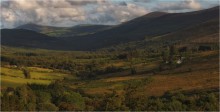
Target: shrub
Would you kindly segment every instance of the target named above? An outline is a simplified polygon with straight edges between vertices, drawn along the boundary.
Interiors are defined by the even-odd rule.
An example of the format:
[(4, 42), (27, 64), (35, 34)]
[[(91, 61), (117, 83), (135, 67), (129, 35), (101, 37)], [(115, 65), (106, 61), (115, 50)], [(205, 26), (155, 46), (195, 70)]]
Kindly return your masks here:
[(69, 110), (73, 110), (71, 109), (76, 110), (84, 110), (85, 106), (85, 102), (83, 97), (78, 93), (74, 92), (64, 92), (60, 98), (59, 96), (59, 103), (60, 101), (59, 106), (59, 108), (63, 108), (60, 110), (66, 110), (64, 109)]
[(58, 111), (58, 106), (57, 108), (54, 104), (50, 103), (42, 103), (38, 105), (38, 110), (41, 111)]
[(132, 75), (137, 73), (136, 69), (133, 67), (131, 69), (131, 73)]

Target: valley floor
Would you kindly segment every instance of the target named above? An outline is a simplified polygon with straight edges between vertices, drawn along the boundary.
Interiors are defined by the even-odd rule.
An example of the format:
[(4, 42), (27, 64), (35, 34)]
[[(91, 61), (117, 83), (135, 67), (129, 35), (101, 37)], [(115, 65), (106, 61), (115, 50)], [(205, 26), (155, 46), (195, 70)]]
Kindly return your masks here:
[[(218, 59), (219, 58), (215, 57), (214, 58), (201, 60), (195, 60), (191, 62), (193, 63), (187, 63), (178, 68), (171, 70), (173, 71), (166, 70), (168, 71), (163, 71), (155, 74), (151, 73), (146, 74), (128, 75), (129, 73), (128, 72), (116, 73), (101, 77), (97, 80), (94, 80), (87, 82), (80, 83), (79, 86), (73, 84), (73, 88), (81, 88), (86, 92), (84, 93), (93, 94), (103, 94), (106, 92), (111, 92), (112, 89), (116, 89), (121, 90), (125, 84), (124, 82), (128, 81), (144, 79), (149, 78), (152, 80), (149, 84), (145, 85), (144, 84), (144, 89), (142, 93), (151, 96), (160, 96), (164, 94), (165, 92), (170, 91), (187, 91), (203, 89), (211, 89), (213, 88), (218, 89), (219, 87), (219, 68)], [(211, 54), (215, 54), (218, 52), (205, 52)], [(204, 52), (199, 55), (207, 56)]]
[[(190, 55), (190, 58), (184, 60), (183, 63), (177, 65), (173, 68), (164, 69), (159, 66), (167, 67), (167, 64), (163, 63), (160, 56), (152, 57), (154, 58), (149, 57), (146, 59), (142, 57), (134, 58), (135, 62), (131, 65), (135, 68), (135, 73), (131, 74), (130, 68), (131, 66), (127, 60), (121, 59), (110, 58), (106, 56), (94, 54), (90, 55), (82, 53), (83, 58), (79, 57), (70, 58), (76, 53), (51, 51), (50, 53), (44, 53), (48, 51), (37, 51), (32, 54), (36, 56), (23, 56), (26, 52), (30, 55), (30, 51), (16, 50), (15, 51), (11, 50), (11, 52), (4, 53), (4, 58), (5, 58), (1, 67), (1, 94), (4, 101), (8, 102), (7, 97), (10, 97), (12, 91), (14, 91), (14, 97), (17, 97), (15, 93), (22, 89), (28, 89), (30, 92), (33, 88), (34, 95), (43, 94), (48, 94), (51, 98), (49, 101), (56, 111), (63, 108), (66, 110), (129, 110), (139, 110), (137, 109), (146, 110), (203, 110), (207, 108), (206, 110), (216, 110), (218, 106), (216, 102), (219, 97), (217, 93), (219, 90), (219, 51), (217, 50), (197, 52)], [(135, 101), (139, 98), (147, 98), (146, 101), (151, 101), (159, 103), (158, 99), (164, 104), (168, 103), (167, 105), (174, 105), (169, 103), (173, 103), (177, 100), (187, 107), (176, 108), (165, 108), (168, 106), (163, 106), (163, 108), (152, 108), (148, 105), (143, 107), (134, 107), (125, 99), (122, 97), (128, 97)], [(173, 101), (172, 97), (180, 97), (177, 95), (182, 95), (187, 98), (187, 101), (191, 99), (196, 100), (205, 99), (207, 93), (212, 102), (207, 102), (211, 105), (215, 105), (214, 107), (208, 106), (201, 108), (204, 104), (194, 104), (197, 106), (195, 109), (186, 103), (186, 101), (177, 99)], [(69, 107), (70, 104), (65, 104), (63, 105), (59, 98), (66, 96), (73, 98), (70, 102), (75, 101), (74, 98), (82, 98), (78, 101), (85, 101), (85, 107), (80, 106), (82, 102), (79, 102), (78, 107), (73, 109)], [(16, 59), (24, 59), (28, 62), (40, 64), (37, 66), (22, 66), (10, 65), (10, 58), (15, 59), (11, 62), (16, 62)], [(112, 102), (113, 107), (108, 107), (107, 103), (105, 109), (102, 108), (102, 104), (106, 100), (111, 100), (107, 102)], [(120, 99), (122, 101), (119, 108), (112, 108), (116, 106), (113, 102)], [(77, 71), (71, 70), (77, 68), (80, 69), (85, 66), (85, 71)], [(28, 70), (31, 77), (26, 77), (24, 70)], [(37, 60), (41, 60), (46, 59), (41, 62), (48, 61), (47, 63), (41, 63)], [(57, 96), (53, 92), (61, 94), (61, 96)], [(93, 59), (88, 59), (92, 56), (97, 57)], [(133, 96), (125, 96), (130, 93)], [(3, 105), (6, 111), (8, 107)], [(38, 105), (41, 105), (41, 103), (34, 102)], [(66, 59), (73, 59), (70, 61), (66, 61)], [(43, 96), (36, 96), (37, 98), (41, 98)], [(137, 105), (141, 105), (143, 103), (137, 103)], [(51, 53), (56, 56), (50, 56)], [(123, 107), (126, 102), (126, 108)], [(91, 101), (96, 102), (94, 105)], [(98, 64), (94, 64), (96, 60)], [(96, 65), (96, 69), (92, 67)], [(24, 86), (28, 83), (28, 87)], [(67, 98), (65, 102), (69, 102)], [(97, 72), (97, 75), (92, 74)], [(22, 52), (20, 54), (16, 52)], [(73, 105), (77, 105), (74, 102)]]

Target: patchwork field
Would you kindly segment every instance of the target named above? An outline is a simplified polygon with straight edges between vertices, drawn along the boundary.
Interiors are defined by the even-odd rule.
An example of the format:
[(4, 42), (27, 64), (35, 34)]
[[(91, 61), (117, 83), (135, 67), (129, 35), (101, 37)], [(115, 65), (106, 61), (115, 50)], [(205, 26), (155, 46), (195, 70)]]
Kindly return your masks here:
[(189, 62), (183, 64), (179, 67), (175, 69), (170, 70), (166, 70), (155, 74), (149, 73), (144, 73), (155, 68), (158, 64), (157, 62), (153, 62), (149, 64), (142, 64), (144, 65), (137, 64), (137, 66), (140, 66), (137, 71), (142, 71), (135, 75), (129, 75), (129, 71), (126, 71), (122, 72), (103, 75), (98, 77), (99, 79), (95, 80), (78, 82), (71, 85), (72, 88), (77, 89), (83, 90), (86, 94), (97, 95), (101, 95), (105, 93), (109, 93), (113, 90), (117, 90), (120, 92), (122, 92), (123, 87), (126, 86), (126, 82), (139, 81), (137, 80), (147, 79), (151, 78), (151, 82), (143, 86), (143, 91), (138, 93), (153, 96), (160, 96), (167, 92), (168, 91), (187, 91), (201, 89), (209, 89), (213, 88), (218, 89), (219, 85), (219, 74), (218, 53), (219, 52), (215, 51), (208, 52), (203, 52), (195, 54), (195, 57)]
[(16, 87), (25, 84), (29, 83), (44, 84), (48, 85), (49, 84), (53, 81), (57, 80), (61, 80), (66, 77), (71, 78), (72, 78), (72, 76), (62, 73), (52, 71), (54, 70), (49, 69), (34, 67), (28, 67), (28, 68), (30, 71), (31, 78), (29, 79), (25, 78), (24, 74), (22, 70), (17, 68), (1, 67), (1, 86), (2, 88), (7, 87)]
[[(19, 53), (13, 50), (6, 55), (5, 61), (1, 67), (1, 90), (2, 90), (1, 94), (7, 93), (8, 87), (19, 88), (25, 87), (27, 83), (34, 85), (29, 85), (37, 94), (41, 94), (38, 89), (40, 88), (44, 95), (49, 91), (51, 95), (54, 95), (54, 100), (57, 101), (54, 91), (62, 93), (65, 100), (65, 95), (69, 95), (67, 99), (72, 98), (73, 92), (82, 96), (87, 106), (92, 105), (97, 108), (102, 108), (103, 102), (106, 102), (106, 98), (111, 101), (118, 102), (117, 100), (125, 102), (130, 102), (126, 99), (131, 99), (138, 102), (141, 99), (142, 104), (152, 101), (156, 103), (149, 105), (160, 104), (162, 103), (154, 99), (155, 97), (164, 103), (164, 109), (168, 100), (173, 103), (173, 97), (179, 94), (184, 95), (188, 100), (193, 99), (195, 102), (200, 94), (198, 101), (202, 98), (207, 99), (206, 95), (215, 102), (208, 103), (215, 106), (218, 98), (217, 92), (219, 89), (219, 51), (215, 50), (181, 54), (186, 57), (180, 65), (176, 63), (176, 58), (173, 59), (174, 62), (172, 66), (163, 61), (162, 57), (158, 54), (153, 53), (152, 55), (140, 55), (132, 59), (126, 58), (118, 59), (116, 55), (98, 55), (89, 53), (82, 55), (85, 57), (74, 57), (74, 52), (67, 54), (60, 52), (54, 52), (53, 57), (46, 53), (42, 56), (46, 59), (42, 61), (42, 57), (41, 53), (46, 51), (25, 52)], [(25, 76), (24, 70), (28, 70), (30, 75), (30, 79)], [(18, 65), (26, 65), (24, 66), (10, 65), (10, 63), (14, 63), (15, 58)], [(188, 105), (185, 100), (180, 100), (182, 104)], [(20, 60), (29, 60), (21, 64)], [(167, 97), (166, 94), (171, 94), (172, 97)], [(100, 107), (96, 107), (96, 103), (99, 103)], [(184, 110), (184, 108), (180, 109), (172, 109), (175, 110)], [(10, 56), (14, 56), (14, 58), (10, 60)], [(135, 71), (132, 75), (132, 67)], [(80, 97), (74, 95), (74, 99)], [(190, 92), (192, 96), (187, 96)], [(152, 58), (153, 54), (157, 57)], [(32, 64), (39, 66), (30, 66)], [(131, 94), (131, 96), (126, 96), (127, 94)], [(210, 106), (208, 110), (212, 110)], [(35, 56), (28, 56), (31, 54)], [(165, 69), (161, 68), (162, 65)], [(219, 106), (217, 105), (214, 110)], [(32, 63), (26, 63), (31, 61)], [(11, 94), (10, 90), (8, 94)], [(205, 91), (202, 93), (199, 91)], [(138, 96), (138, 99), (134, 98)], [(195, 91), (195, 93), (191, 92)]]
[[(149, 78), (153, 79), (150, 83), (144, 86), (144, 91), (139, 94), (143, 94), (151, 96), (160, 96), (164, 94), (165, 92), (170, 91), (194, 90), (197, 89), (203, 89), (218, 88), (219, 86), (219, 74), (216, 70), (216, 72), (213, 71), (210, 75), (210, 72), (206, 70), (202, 71), (198, 71), (187, 73), (180, 73), (177, 75), (157, 75), (159, 74), (148, 76), (147, 74), (143, 75), (135, 76), (124, 76), (109, 78), (103, 79), (96, 81), (92, 81), (87, 83), (79, 84), (80, 88), (84, 90), (86, 94), (94, 94), (92, 95), (98, 94), (100, 95), (105, 93), (109, 93), (114, 89), (119, 90), (123, 89), (123, 87), (127, 84), (123, 82), (125, 82)], [(84, 87), (86, 88), (81, 88)]]

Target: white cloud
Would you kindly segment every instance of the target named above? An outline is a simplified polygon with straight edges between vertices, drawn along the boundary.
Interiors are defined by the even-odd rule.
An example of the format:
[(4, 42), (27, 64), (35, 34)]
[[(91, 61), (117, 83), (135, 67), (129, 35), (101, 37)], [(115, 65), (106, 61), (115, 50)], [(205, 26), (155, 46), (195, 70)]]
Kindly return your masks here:
[(100, 0), (90, 0), (86, 1), (82, 0), (81, 1), (77, 0), (25, 0), (14, 0), (12, 1), (6, 1), (2, 3), (2, 14), (1, 12), (2, 25), (5, 27), (9, 27), (9, 28), (21, 25), (30, 22), (38, 24), (58, 26), (72, 26), (78, 24), (84, 23), (99, 24), (117, 24), (147, 13), (146, 9), (142, 8), (144, 7), (139, 7), (134, 4), (128, 3), (129, 4), (124, 3), (124, 5), (117, 4), (110, 1)]
[(98, 21), (100, 22), (105, 21), (110, 24), (118, 24), (118, 23), (127, 21), (134, 18), (148, 13), (148, 10), (143, 7), (137, 6), (136, 4), (132, 3), (126, 3), (126, 5), (124, 4), (112, 4), (111, 2), (107, 2), (103, 4), (90, 11), (93, 15), (100, 15), (100, 18), (94, 17), (96, 18), (90, 18), (89, 22), (90, 21)]
[(188, 0), (189, 4), (188, 4), (190, 8), (195, 9), (200, 9), (201, 7), (200, 3), (195, 0)]
[(61, 25), (62, 27), (62, 23), (66, 25), (66, 22), (70, 22), (67, 25), (75, 25), (77, 20), (82, 21), (80, 20), (85, 20), (84, 15), (85, 15), (85, 11), (84, 7), (81, 6), (84, 5), (95, 3), (95, 1), (79, 1), (59, 0), (14, 0), (12, 1), (6, 1), (2, 2), (2, 7), (1, 18), (3, 27), (9, 27), (9, 28), (31, 22), (33, 23), (47, 25)]
[[(1, 2), (1, 26), (8, 28), (12, 28), (23, 24), (32, 22), (38, 24), (56, 26), (73, 26), (79, 24), (117, 24), (121, 22), (124, 22), (143, 15), (149, 12), (154, 11), (181, 11), (186, 9), (191, 10), (197, 10), (202, 8), (200, 0), (183, 0), (172, 2), (167, 2), (163, 1), (158, 3), (158, 0), (130, 0), (130, 2), (126, 1), (104, 0), (6, 0)], [(208, 5), (209, 1), (203, 0), (203, 4), (206, 3)]]
[(187, 10), (197, 10), (201, 9), (201, 5), (199, 1), (198, 3), (198, 0), (179, 0), (181, 1), (166, 2), (160, 2), (156, 5), (159, 7), (154, 7), (154, 10), (167, 11), (172, 11), (170, 12), (175, 11), (179, 11), (184, 10), (182, 11)]

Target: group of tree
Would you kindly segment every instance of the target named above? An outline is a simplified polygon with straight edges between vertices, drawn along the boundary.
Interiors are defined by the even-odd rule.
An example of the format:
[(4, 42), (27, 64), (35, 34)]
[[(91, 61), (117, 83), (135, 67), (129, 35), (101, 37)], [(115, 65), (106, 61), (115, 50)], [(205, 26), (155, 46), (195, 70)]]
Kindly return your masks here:
[(57, 81), (49, 85), (45, 85), (29, 84), (25, 85), (15, 88), (8, 88), (4, 91), (2, 91), (1, 102), (1, 111), (147, 111), (208, 111), (217, 111), (219, 108), (219, 98), (218, 91), (214, 90), (208, 91), (184, 92), (168, 92), (161, 96), (147, 96), (147, 94), (139, 94), (143, 84), (149, 83), (150, 79), (144, 80), (129, 82), (124, 86), (123, 92), (119, 92), (113, 89), (111, 93), (107, 93), (102, 96), (92, 96), (78, 91), (70, 88), (61, 81)]

